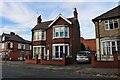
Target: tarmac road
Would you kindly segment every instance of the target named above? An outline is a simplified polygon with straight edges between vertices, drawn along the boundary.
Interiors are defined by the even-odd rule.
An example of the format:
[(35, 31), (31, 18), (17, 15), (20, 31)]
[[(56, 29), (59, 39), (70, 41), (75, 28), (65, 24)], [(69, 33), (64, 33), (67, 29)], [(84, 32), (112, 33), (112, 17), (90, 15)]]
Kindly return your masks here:
[[(8, 80), (11, 78), (76, 78), (74, 79), (79, 78), (77, 79), (81, 78), (85, 78), (84, 79), (88, 78), (91, 79), (96, 78), (98, 80), (101, 78), (105, 78), (105, 80), (108, 79), (106, 80), (110, 80), (112, 79), (104, 76), (96, 75), (98, 76), (96, 76), (92, 74), (81, 73), (85, 71), (82, 71), (80, 74), (79, 71), (74, 73), (73, 69), (75, 67), (79, 69), (79, 67), (78, 67), (79, 65), (69, 66), (63, 67), (65, 66), (61, 67), (63, 66), (49, 66), (48, 68), (48, 65), (39, 65), (25, 64), (21, 62), (7, 62), (7, 64), (2, 64), (2, 77), (5, 78), (9, 78)], [(88, 69), (92, 69), (93, 68), (87, 68), (87, 72), (88, 71), (92, 71), (93, 70), (88, 70)], [(80, 67), (80, 69), (85, 70), (84, 67)], [(88, 65), (86, 64), (82, 65), (84, 66)], [(87, 66), (89, 67), (89, 65)], [(73, 70), (71, 70), (72, 68)], [(115, 77), (114, 79), (116, 79)]]
[(102, 77), (102, 79), (105, 78), (105, 80), (112, 80), (114, 79), (104, 77), (94, 76), (87, 74), (89, 75), (83, 74), (74, 74), (69, 71), (70, 72), (58, 70), (57, 72), (57, 70), (53, 71), (55, 70), (52, 70), (48, 69), (50, 70), (46, 69), (48, 70), (36, 69), (26, 68), (19, 66), (21, 67), (15, 66), (10, 66), (3, 64), (2, 67), (2, 75), (3, 79), (6, 78), (10, 78), (8, 80), (11, 78), (15, 78), (13, 79), (18, 78), (69, 78), (77, 80), (75, 79), (78, 78), (76, 79), (82, 78), (82, 80), (88, 78), (86, 79), (90, 78), (88, 79), (91, 80), (89, 79), (93, 80), (93, 78), (99, 80), (101, 80)]
[(83, 75), (75, 74), (68, 73), (64, 71), (60, 71), (46, 70), (41, 70), (31, 69), (27, 68), (29, 69), (20, 67), (14, 67), (3, 65), (2, 72), (2, 77), (5, 78), (88, 78), (86, 77), (91, 78), (89, 77), (94, 78), (96, 77), (91, 76), (87, 76)]

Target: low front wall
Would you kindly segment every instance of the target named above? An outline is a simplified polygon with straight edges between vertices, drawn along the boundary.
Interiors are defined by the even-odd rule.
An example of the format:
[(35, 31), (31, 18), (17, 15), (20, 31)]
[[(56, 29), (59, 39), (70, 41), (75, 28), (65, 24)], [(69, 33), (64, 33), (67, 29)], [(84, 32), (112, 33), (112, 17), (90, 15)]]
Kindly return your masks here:
[(44, 60), (41, 55), (41, 59), (39, 61), (38, 59), (38, 55), (34, 57), (36, 58), (34, 60), (30, 58), (30, 55), (28, 55), (26, 61), (25, 59), (25, 63), (38, 64), (38, 63), (42, 64), (46, 64), (57, 65), (62, 65), (71, 64), (71, 58), (66, 58), (64, 54), (63, 57), (63, 59), (61, 60)]
[(38, 64), (38, 56), (39, 55), (35, 56), (35, 59), (31, 59), (31, 56), (29, 55), (27, 55), (27, 60), (26, 58), (25, 63)]
[(26, 62), (25, 63), (37, 64), (37, 61), (36, 60), (28, 59), (24, 61)]
[(92, 67), (120, 67), (120, 61), (118, 59), (118, 54), (116, 53), (113, 54), (114, 61), (98, 61), (95, 59), (95, 55), (93, 53), (91, 56), (91, 63)]
[(65, 55), (63, 55), (63, 59), (61, 60), (43, 60), (42, 55), (41, 57), (40, 64), (51, 64), (54, 65), (52, 64), (57, 65), (66, 65), (66, 59)]
[(40, 60), (40, 64), (48, 64), (61, 65), (65, 65), (65, 62), (62, 60)]

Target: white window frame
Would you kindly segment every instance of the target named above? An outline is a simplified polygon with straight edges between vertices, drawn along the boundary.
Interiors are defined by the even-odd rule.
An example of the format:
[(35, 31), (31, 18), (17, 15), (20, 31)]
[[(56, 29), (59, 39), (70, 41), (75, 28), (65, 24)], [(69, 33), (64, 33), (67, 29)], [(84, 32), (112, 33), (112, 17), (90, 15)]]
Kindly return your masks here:
[[(117, 52), (118, 50), (117, 41), (120, 41), (120, 40), (105, 40), (101, 42), (102, 44), (101, 48), (102, 52), (102, 55), (104, 55), (103, 52), (103, 42), (105, 42), (105, 46), (106, 48), (107, 47), (106, 44), (106, 42), (110, 42), (110, 55), (114, 54), (111, 52), (113, 52), (112, 49), (113, 45), (112, 47), (112, 42), (115, 42), (115, 48)], [(106, 49), (105, 52), (107, 56), (107, 49), (105, 48)]]
[[(70, 57), (69, 46), (69, 44), (53, 44), (52, 47), (52, 57), (53, 55), (52, 59), (60, 59), (60, 60), (64, 58), (56, 58), (55, 55), (55, 46), (58, 46), (59, 50), (58, 53), (59, 51), (59, 57), (60, 55), (60, 46), (63, 46), (63, 53), (65, 53), (67, 58), (69, 55)], [(68, 51), (66, 52), (68, 52), (66, 55), (65, 51), (65, 46), (67, 46), (68, 47)]]
[[(43, 46), (44, 48), (44, 54), (45, 52), (45, 46), (44, 45), (40, 45), (40, 46), (33, 46), (33, 59), (35, 55), (34, 48), (38, 48), (39, 47), (40, 49), (40, 54), (38, 55), (38, 59), (40, 59), (41, 51), (43, 50), (41, 50)], [(38, 54), (38, 53), (37, 52), (37, 54)]]
[[(109, 20), (105, 20), (104, 22), (104, 26), (105, 30), (111, 30), (118, 29), (119, 29), (119, 19), (111, 19)], [(118, 24), (118, 28), (115, 28), (114, 23), (115, 20), (117, 20)], [(114, 29), (110, 29), (110, 20), (112, 20), (113, 28)], [(106, 27), (106, 25), (108, 25), (108, 29)], [(105, 22), (107, 21), (107, 23)]]
[[(55, 38), (69, 38), (69, 29), (68, 25), (56, 25), (54, 26), (53, 27), (53, 40)], [(64, 36), (60, 36), (60, 30), (59, 32), (59, 36), (57, 37), (55, 35), (55, 28), (61, 28), (61, 27), (65, 29), (65, 27), (67, 28), (67, 33), (68, 33), (66, 37), (65, 34), (65, 30), (64, 31)]]
[(10, 48), (13, 48), (13, 42), (10, 42)]
[(18, 49), (22, 49), (21, 46), (22, 45), (23, 45), (23, 49), (25, 49), (25, 44), (21, 43), (18, 43)]
[[(44, 30), (35, 30), (33, 36), (33, 41), (44, 40), (42, 41), (46, 40), (46, 31)], [(44, 31), (44, 38), (42, 40), (42, 35)], [(37, 36), (38, 39), (35, 39), (36, 36)], [(35, 35), (36, 33), (37, 35)], [(40, 34), (38, 34), (38, 33), (39, 33)]]

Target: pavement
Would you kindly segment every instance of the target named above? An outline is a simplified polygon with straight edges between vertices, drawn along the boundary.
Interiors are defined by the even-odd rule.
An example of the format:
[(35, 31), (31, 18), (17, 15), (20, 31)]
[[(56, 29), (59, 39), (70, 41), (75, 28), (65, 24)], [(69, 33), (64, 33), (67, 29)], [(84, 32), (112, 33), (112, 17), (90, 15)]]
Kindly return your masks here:
[(23, 61), (5, 61), (7, 62), (3, 61), (1, 62), (3, 66), (4, 65), (11, 66), (16, 67), (14, 66), (18, 67), (16, 66), (32, 69), (40, 69), (45, 70), (56, 71), (60, 71), (69, 72), (75, 74), (83, 74), (90, 75), (101, 76), (115, 78), (119, 78), (120, 80), (120, 68), (102, 68), (104, 67), (100, 68), (94, 68), (90, 66), (92, 65), (88, 64), (85, 64), (81, 63), (83, 64), (78, 64), (76, 63), (64, 66), (60, 65), (49, 65), (35, 64), (27, 64)]

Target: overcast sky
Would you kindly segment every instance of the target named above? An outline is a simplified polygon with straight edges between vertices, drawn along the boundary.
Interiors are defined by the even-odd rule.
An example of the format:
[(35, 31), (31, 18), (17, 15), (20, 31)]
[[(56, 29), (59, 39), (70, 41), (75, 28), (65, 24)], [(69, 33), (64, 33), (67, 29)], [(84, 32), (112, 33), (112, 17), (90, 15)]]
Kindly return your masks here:
[(79, 2), (75, 0), (72, 3), (72, 0), (69, 0), (65, 2), (61, 1), (57, 2), (53, 0), (53, 2), (48, 2), (48, 0), (45, 1), (41, 0), (16, 0), (18, 1), (12, 0), (1, 0), (0, 7), (0, 34), (4, 33), (2, 32), (8, 33), (12, 31), (24, 38), (24, 39), (31, 40), (31, 30), (36, 24), (36, 19), (40, 14), (42, 17), (42, 21), (54, 20), (60, 13), (66, 18), (73, 17), (73, 12), (75, 7), (77, 8), (78, 14), (79, 17), (78, 17), (80, 25), (81, 35), (83, 37), (86, 39), (96, 38), (95, 37), (95, 27), (92, 21), (91, 20), (96, 17), (100, 15), (117, 6), (118, 6), (118, 1), (120, 0), (100, 0), (102, 1), (93, 0), (90, 2), (87, 1), (89, 0), (80, 0)]

